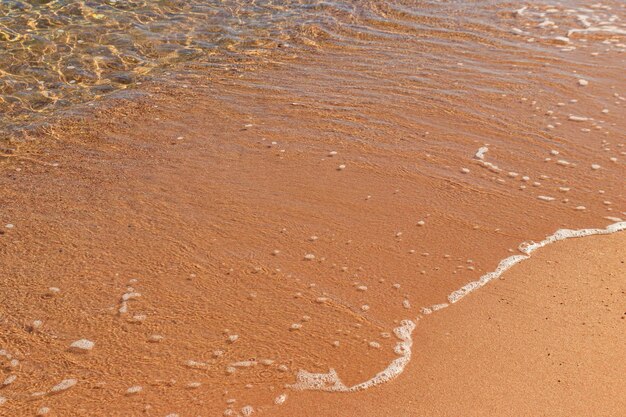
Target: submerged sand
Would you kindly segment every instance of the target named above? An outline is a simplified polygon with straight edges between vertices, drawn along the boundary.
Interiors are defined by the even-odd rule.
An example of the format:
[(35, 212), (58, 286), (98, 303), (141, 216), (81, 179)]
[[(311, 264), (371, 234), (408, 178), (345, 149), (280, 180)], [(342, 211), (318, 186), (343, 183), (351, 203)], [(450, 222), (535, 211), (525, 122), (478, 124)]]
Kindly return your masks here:
[[(608, 225), (598, 214), (555, 207), (552, 213), (534, 195), (476, 188), (472, 183), (403, 170), (403, 156), (372, 164), (375, 157), (342, 142), (318, 143), (285, 135), (278, 145), (236, 111), (217, 107), (209, 96), (181, 106), (179, 91), (161, 93), (64, 124), (45, 133), (50, 139), (7, 161), (3, 173), (2, 298), (3, 410), (8, 415), (30, 415), (49, 408), (54, 415), (247, 415), (338, 415), (416, 415), (501, 414), (510, 408), (522, 414), (586, 414), (588, 407), (609, 412), (619, 409), (623, 335), (624, 234), (568, 240), (541, 249), (496, 281), (433, 315), (423, 315), (423, 308), (447, 302), (448, 294), (491, 271), (523, 241), (533, 236), (537, 241), (554, 232), (555, 219), (568, 212), (567, 225)], [(291, 388), (300, 370), (325, 373), (334, 368), (348, 387), (368, 380), (398, 358), (393, 330), (404, 319), (416, 320), (411, 361), (400, 378), (355, 394), (300, 392)], [(529, 222), (515, 210), (523, 205), (544, 215)], [(482, 169), (472, 152), (465, 163)]]

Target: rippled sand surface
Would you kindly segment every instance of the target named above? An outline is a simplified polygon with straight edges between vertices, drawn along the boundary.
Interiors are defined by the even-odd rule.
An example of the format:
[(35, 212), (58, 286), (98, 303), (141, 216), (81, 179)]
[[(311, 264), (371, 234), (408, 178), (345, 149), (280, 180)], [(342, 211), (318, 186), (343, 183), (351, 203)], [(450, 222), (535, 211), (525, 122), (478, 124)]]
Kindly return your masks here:
[[(419, 327), (462, 302), (455, 292), (495, 270), (502, 259), (527, 255), (521, 242), (540, 241), (562, 228), (622, 231), (626, 217), (624, 112), (625, 92), (626, 12), (623, 2), (423, 2), (395, 0), (380, 2), (234, 2), (3, 2), (0, 11), (0, 97), (2, 142), (0, 214), (0, 286), (5, 290), (0, 309), (0, 410), (8, 415), (294, 415), (329, 409), (349, 392), (401, 385), (405, 367), (421, 368), (425, 357), (416, 353), (427, 334)], [(408, 402), (401, 415), (414, 415)]]

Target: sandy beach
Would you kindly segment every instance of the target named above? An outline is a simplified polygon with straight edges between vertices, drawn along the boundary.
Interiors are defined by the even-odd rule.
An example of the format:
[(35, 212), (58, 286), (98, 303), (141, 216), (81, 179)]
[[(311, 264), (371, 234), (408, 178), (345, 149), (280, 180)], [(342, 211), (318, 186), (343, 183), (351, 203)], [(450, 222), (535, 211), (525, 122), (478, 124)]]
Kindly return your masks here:
[[(626, 211), (624, 117), (624, 5), (617, 1), (591, 6), (572, 0), (564, 4), (468, 4), (464, 2), (417, 3), (408, 1), (256, 4), (193, 2), (186, 4), (72, 5), (13, 6), (0, 12), (12, 29), (0, 32), (11, 58), (0, 56), (0, 278), (0, 416), (503, 416), (619, 416), (626, 410), (624, 380), (626, 372)], [(37, 6), (53, 14), (55, 31)], [(12, 65), (21, 56), (27, 65)]]

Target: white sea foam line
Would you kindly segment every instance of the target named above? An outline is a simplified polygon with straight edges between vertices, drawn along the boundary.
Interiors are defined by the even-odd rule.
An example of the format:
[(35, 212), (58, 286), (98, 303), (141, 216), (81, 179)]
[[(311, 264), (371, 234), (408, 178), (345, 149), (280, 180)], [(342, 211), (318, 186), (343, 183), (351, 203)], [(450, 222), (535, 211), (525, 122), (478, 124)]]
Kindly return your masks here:
[[(412, 333), (416, 325), (414, 321), (408, 320), (403, 320), (400, 327), (394, 329), (394, 333), (400, 341), (396, 344), (395, 351), (400, 356), (392, 361), (389, 366), (367, 381), (348, 387), (343, 383), (334, 369), (330, 369), (328, 373), (311, 373), (301, 369), (296, 376), (296, 383), (289, 386), (294, 390), (314, 390), (334, 392), (353, 392), (363, 390), (389, 381), (399, 376), (410, 361), (412, 344)], [(594, 235), (604, 235), (626, 230), (626, 222), (622, 221), (611, 224), (604, 229), (581, 229), (577, 230), (561, 229), (539, 242), (525, 242), (519, 245), (519, 250), (525, 255), (513, 255), (501, 261), (496, 270), (481, 276), (479, 280), (468, 283), (448, 296), (449, 303), (455, 303), (468, 294), (492, 281), (514, 265), (529, 258), (534, 251), (549, 244), (570, 238), (576, 238)], [(427, 314), (447, 308), (450, 304), (442, 303), (421, 309), (423, 313)]]

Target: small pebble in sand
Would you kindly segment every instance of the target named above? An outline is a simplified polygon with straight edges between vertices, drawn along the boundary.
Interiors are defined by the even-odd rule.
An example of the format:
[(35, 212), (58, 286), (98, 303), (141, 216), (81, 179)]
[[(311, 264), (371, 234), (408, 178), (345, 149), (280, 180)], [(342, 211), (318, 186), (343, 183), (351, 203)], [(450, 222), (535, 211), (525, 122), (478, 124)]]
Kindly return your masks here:
[(85, 353), (92, 350), (95, 345), (96, 344), (92, 341), (85, 339), (80, 339), (70, 344), (70, 345), (69, 349), (74, 352), (81, 353)]
[(317, 297), (315, 301), (320, 304), (325, 303), (325, 302), (329, 300), (328, 299), (327, 297)]
[(318, 240), (318, 236), (313, 235), (313, 237), (312, 235), (309, 239), (309, 241), (314, 241)]
[(154, 334), (149, 336), (148, 341), (152, 343), (157, 343), (161, 342), (164, 338), (164, 336), (156, 334)]
[(417, 222), (418, 227), (419, 226), (423, 226), (425, 225), (425, 221), (421, 220)]
[(581, 86), (586, 86), (590, 83), (587, 80), (583, 79), (578, 79), (578, 84)]
[(34, 320), (31, 326), (32, 326), (32, 329), (38, 329), (42, 327), (43, 323), (41, 320)]
[(5, 228), (10, 229), (14, 228), (14, 225), (12, 224), (7, 224), (6, 223)]
[(195, 389), (200, 387), (202, 384), (199, 382), (191, 382), (187, 384), (187, 388), (191, 389)]
[(398, 289), (400, 288), (400, 284), (399, 283), (395, 283), (394, 285), (393, 283), (393, 288)]
[(280, 254), (280, 251), (278, 250), (273, 250), (272, 253), (273, 256), (276, 256)]
[(465, 174), (471, 173), (469, 172), (471, 171), (467, 168), (461, 168), (461, 172)]
[(346, 165), (342, 164), (338, 166), (337, 169), (338, 170), (344, 170), (346, 167)]
[(126, 390), (126, 395), (133, 395), (141, 392), (144, 389), (140, 386), (132, 386)]
[(359, 286), (357, 288), (358, 291), (367, 291), (368, 287), (363, 285)]
[(559, 191), (563, 192), (567, 192), (571, 190), (570, 189), (569, 187), (559, 187)]
[(337, 155), (337, 151), (330, 151), (328, 154), (329, 158), (330, 157)]
[(239, 338), (239, 336), (234, 334), (233, 335), (229, 335), (227, 339), (228, 343), (235, 343)]
[(340, 346), (340, 342), (338, 341), (333, 341), (332, 344), (334, 347), (338, 347)]
[(591, 167), (593, 170), (597, 170), (601, 168), (601, 166), (597, 164), (592, 164)]
[(51, 393), (55, 393), (67, 390), (67, 389), (71, 388), (76, 385), (78, 381), (75, 379), (65, 379), (58, 384), (52, 387), (50, 390)]
[(305, 260), (313, 260), (315, 259), (315, 255), (313, 254), (306, 254), (304, 257)]
[(367, 344), (372, 348), (379, 349), (381, 347), (379, 343), (374, 341), (371, 341)]
[(581, 122), (589, 120), (587, 117), (571, 115), (568, 118), (568, 120), (572, 121)]
[(295, 323), (290, 326), (290, 330), (298, 330), (302, 328), (302, 325), (298, 323)]
[(409, 309), (411, 306), (410, 301), (406, 299), (402, 302), (404, 308), (407, 309)]
[(49, 414), (51, 410), (49, 407), (40, 407), (37, 412), (37, 416), (41, 416)]
[(278, 405), (282, 405), (286, 400), (287, 398), (287, 394), (282, 394), (278, 396), (274, 399), (274, 404)]
[(575, 209), (575, 210), (579, 211), (583, 211), (587, 209), (586, 208), (585, 206), (577, 206)]
[(609, 112), (609, 110), (607, 109), (603, 109), (602, 112), (604, 114), (608, 114)]
[(282, 364), (277, 367), (278, 371), (283, 372), (288, 372), (289, 368), (286, 365)]
[(550, 154), (555, 156), (558, 155), (559, 155), (559, 151), (555, 150), (551, 150), (550, 153)]

